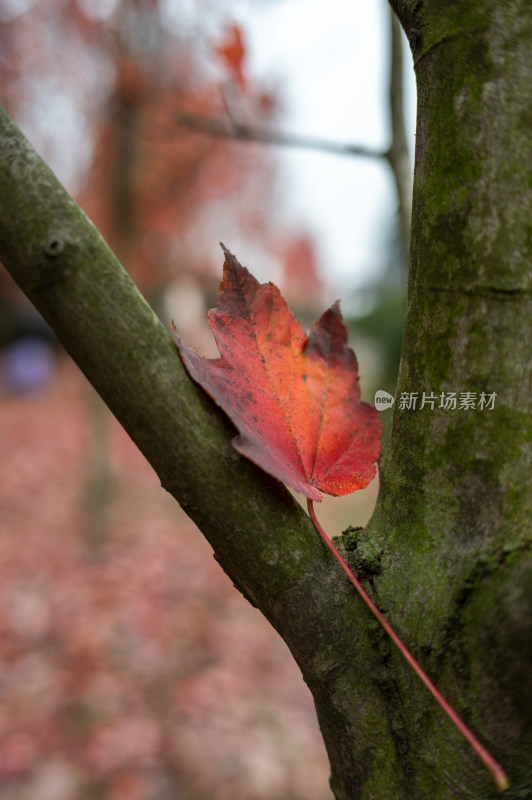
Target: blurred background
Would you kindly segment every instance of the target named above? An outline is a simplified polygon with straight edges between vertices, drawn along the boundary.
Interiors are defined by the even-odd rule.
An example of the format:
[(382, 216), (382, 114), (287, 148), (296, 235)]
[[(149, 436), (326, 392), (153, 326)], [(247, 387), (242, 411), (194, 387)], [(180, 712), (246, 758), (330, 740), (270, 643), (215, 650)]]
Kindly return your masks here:
[[(205, 313), (214, 304), (222, 267), (221, 240), (260, 280), (274, 280), (305, 327), (338, 297), (359, 363), (363, 398), (372, 402), (376, 389), (395, 390), (403, 316), (416, 90), (409, 55), (385, 2), (294, 0), (0, 0), (0, 100), (102, 233), (167, 326), (172, 317), (185, 340), (205, 355), (216, 356)], [(236, 590), (213, 559), (209, 545), (159, 484), (156, 476), (56, 341), (52, 333), (0, 265), (0, 790), (5, 800), (204, 800), (325, 800), (330, 796), (327, 761), (309, 693), (284, 643)], [(378, 489), (377, 482), (348, 498), (324, 500), (317, 512), (331, 536), (370, 519)], [(390, 412), (381, 414), (386, 429)]]

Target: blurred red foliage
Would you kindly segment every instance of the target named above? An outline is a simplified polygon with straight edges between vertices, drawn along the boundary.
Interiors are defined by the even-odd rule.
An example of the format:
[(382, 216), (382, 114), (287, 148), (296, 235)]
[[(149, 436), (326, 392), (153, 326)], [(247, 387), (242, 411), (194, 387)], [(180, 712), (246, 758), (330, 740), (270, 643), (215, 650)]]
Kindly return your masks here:
[(227, 68), (230, 75), (235, 82), (241, 89), (245, 89), (247, 85), (247, 80), (244, 71), (245, 48), (241, 28), (237, 25), (231, 25), (225, 32), (223, 38), (215, 47), (215, 51), (220, 57)]
[(316, 303), (317, 298), (322, 298), (325, 292), (325, 288), (319, 272), (318, 263), (313, 238), (307, 233), (297, 233), (284, 242), (284, 247), (281, 251), (281, 258), (283, 266), (283, 293), (288, 297), (292, 297), (299, 308), (313, 309)]
[(0, 788), (3, 800), (90, 800), (203, 798), (241, 800), (319, 800), (328, 797), (328, 769), (310, 696), (287, 648), (260, 615), (241, 597), (213, 559), (210, 547), (162, 487), (154, 473), (117, 423), (109, 418), (110, 502), (107, 511), (109, 535), (100, 547), (90, 547), (86, 541), (87, 402), (87, 384), (70, 360), (60, 361), (56, 380), (43, 392), (22, 397), (0, 396), (1, 475), (0, 482)]
[[(232, 0), (217, 4), (200, 2), (189, 20), (184, 10), (155, 0), (118, 0), (114, 3), (60, 0), (30, 3), (26, 11), (12, 13), (12, 3), (0, 0), (0, 55), (2, 59), (0, 90), (5, 106), (24, 127), (45, 159), (64, 166), (69, 159), (77, 199), (145, 293), (152, 294), (183, 271), (210, 275), (213, 249), (220, 238), (230, 238), (238, 233), (254, 245), (271, 251), (276, 234), (271, 221), (276, 168), (273, 154), (267, 148), (211, 137), (179, 126), (180, 115), (223, 117), (235, 111), (259, 125), (266, 125), (276, 116), (278, 103), (271, 89), (247, 79), (244, 104), (232, 90), (242, 85), (244, 49), (240, 27), (221, 22), (231, 14)], [(220, 39), (218, 54), (213, 43), (213, 27)], [(235, 81), (225, 81), (228, 66)]]

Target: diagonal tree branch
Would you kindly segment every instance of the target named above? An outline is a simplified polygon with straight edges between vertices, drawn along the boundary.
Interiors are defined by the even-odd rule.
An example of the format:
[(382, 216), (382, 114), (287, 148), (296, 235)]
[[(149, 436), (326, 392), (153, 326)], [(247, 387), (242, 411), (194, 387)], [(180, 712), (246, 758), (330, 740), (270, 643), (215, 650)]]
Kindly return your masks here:
[(369, 616), (314, 531), (311, 522), (285, 489), (235, 452), (230, 443), (233, 432), (230, 424), (187, 376), (171, 338), (92, 225), (4, 111), (0, 110), (0, 259), (54, 330), (57, 336), (156, 471), (163, 485), (198, 525), (214, 549), (215, 557), (247, 598), (259, 608), (284, 639), (294, 655), (313, 694), (332, 769), (336, 797), (356, 797), (373, 769), (381, 769), (381, 764), (360, 756), (373, 740), (388, 763), (390, 785), (400, 797), (401, 770), (396, 766), (394, 738), (388, 729), (385, 698), (379, 693), (367, 704), (378, 653), (370, 650), (363, 628)]
[[(254, 517), (260, 513), (265, 519), (272, 514), (285, 534), (293, 531), (305, 551), (305, 517), (283, 487), (270, 481), (232, 450), (230, 425), (189, 380), (181, 363), (173, 341), (99, 234), (4, 112), (0, 124), (0, 256), (5, 266), (57, 334), (60, 340), (161, 477), (164, 486), (198, 523), (217, 529), (216, 540), (233, 535), (235, 526), (224, 520), (224, 509), (237, 527), (250, 523), (264, 533), (267, 524)], [(238, 509), (247, 493), (253, 494), (256, 511)], [(266, 586), (250, 588), (250, 594), (268, 593)]]

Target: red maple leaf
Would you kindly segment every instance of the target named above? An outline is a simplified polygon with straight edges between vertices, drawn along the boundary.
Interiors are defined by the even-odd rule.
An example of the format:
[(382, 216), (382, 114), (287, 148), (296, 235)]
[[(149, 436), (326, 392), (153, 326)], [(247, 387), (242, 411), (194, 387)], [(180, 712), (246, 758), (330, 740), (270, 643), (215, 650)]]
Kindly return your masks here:
[(365, 487), (375, 475), (375, 464), (380, 452), (381, 423), (376, 409), (360, 400), (357, 359), (347, 344), (347, 333), (337, 302), (311, 326), (308, 337), (290, 311), (278, 288), (271, 283), (261, 284), (223, 247), (225, 255), (223, 279), (220, 284), (216, 309), (209, 311), (209, 322), (221, 355), (219, 359), (205, 359), (178, 339), (182, 358), (190, 374), (228, 415), (241, 434), (232, 441), (235, 449), (267, 472), (313, 500), (321, 500), (320, 491), (337, 496)]

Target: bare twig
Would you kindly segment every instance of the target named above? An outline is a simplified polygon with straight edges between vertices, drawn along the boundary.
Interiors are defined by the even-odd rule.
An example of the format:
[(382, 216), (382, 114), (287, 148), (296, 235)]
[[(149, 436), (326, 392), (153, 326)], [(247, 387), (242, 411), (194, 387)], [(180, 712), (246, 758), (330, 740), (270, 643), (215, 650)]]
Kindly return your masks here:
[(210, 117), (191, 115), (180, 115), (177, 119), (179, 125), (186, 127), (195, 131), (222, 138), (233, 139), (250, 142), (256, 142), (270, 145), (285, 146), (316, 150), (343, 156), (356, 156), (377, 159), (389, 159), (389, 153), (362, 146), (339, 143), (315, 138), (259, 129), (234, 121), (226, 121)]

